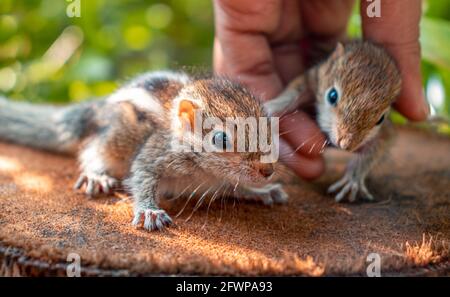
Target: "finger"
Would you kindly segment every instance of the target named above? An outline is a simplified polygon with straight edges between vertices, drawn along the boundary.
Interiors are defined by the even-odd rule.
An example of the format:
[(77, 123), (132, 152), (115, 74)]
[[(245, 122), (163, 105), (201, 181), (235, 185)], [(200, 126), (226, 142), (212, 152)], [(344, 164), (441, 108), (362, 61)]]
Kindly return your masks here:
[(347, 24), (351, 14), (354, 3), (354, 0), (342, 0), (336, 1), (320, 0), (309, 1), (301, 1), (301, 13), (303, 21), (303, 25), (308, 32), (313, 35), (318, 37), (329, 38), (345, 35)]
[[(234, 80), (238, 80), (247, 86), (253, 92), (265, 101), (275, 97), (282, 91), (283, 85), (281, 80), (277, 73), (271, 53), (267, 41), (261, 36), (248, 36), (238, 33), (226, 33), (227, 37), (223, 36), (215, 39), (214, 48), (214, 69), (216, 73), (224, 75)], [(232, 42), (228, 39), (235, 39), (240, 45), (242, 52), (229, 43)], [(258, 48), (257, 54), (250, 57), (248, 54), (256, 49), (254, 47)]]
[(341, 0), (337, 1), (319, 0), (312, 1), (301, 1), (301, 14), (303, 22), (304, 30), (308, 32), (308, 37), (306, 41), (303, 45), (308, 55), (308, 62), (314, 62), (321, 59), (328, 54), (332, 52), (337, 42), (346, 38), (347, 27), (354, 3), (354, 0)]
[(302, 154), (296, 154), (289, 144), (282, 139), (280, 139), (280, 160), (290, 168), (298, 175), (303, 178), (309, 180), (314, 179), (320, 176), (323, 172), (325, 168), (324, 162), (322, 158), (311, 159), (301, 155)]
[(295, 41), (293, 42), (273, 47), (273, 55), (274, 63), (282, 83), (284, 87), (285, 86), (296, 77), (300, 75), (304, 70), (304, 65), (301, 47), (300, 46), (300, 41)]
[(326, 144), (326, 139), (325, 137), (315, 122), (305, 113), (301, 111), (299, 111), (285, 116), (281, 118), (279, 123), (280, 127), (280, 133), (282, 136), (290, 145), (297, 154), (300, 154), (308, 158), (317, 158), (323, 151), (323, 149)]
[(304, 71), (304, 57), (302, 53), (301, 41), (304, 36), (304, 34), (300, 12), (300, 1), (282, 1), (281, 12), (282, 17), (279, 20), (280, 22), (277, 29), (269, 39), (271, 44), (274, 62), (277, 70), (284, 85), (286, 85), (292, 80)]
[(381, 17), (369, 17), (367, 11), (369, 3), (362, 1), (361, 10), (364, 37), (377, 43), (383, 45), (396, 61), (400, 70), (402, 78), (402, 90), (400, 95), (395, 104), (398, 111), (411, 120), (419, 121), (427, 118), (429, 111), (422, 89), (422, 81), (420, 67), (419, 25), (421, 13), (421, 6), (422, 2), (419, 0), (386, 0), (381, 3)]
[(214, 0), (215, 15), (216, 35), (214, 46), (214, 68), (217, 73), (226, 75), (243, 82), (264, 99), (274, 98), (282, 89), (283, 85), (277, 71), (267, 36), (276, 31), (281, 9), (281, 5), (282, 1), (276, 0), (261, 0), (257, 1), (249, 0)]

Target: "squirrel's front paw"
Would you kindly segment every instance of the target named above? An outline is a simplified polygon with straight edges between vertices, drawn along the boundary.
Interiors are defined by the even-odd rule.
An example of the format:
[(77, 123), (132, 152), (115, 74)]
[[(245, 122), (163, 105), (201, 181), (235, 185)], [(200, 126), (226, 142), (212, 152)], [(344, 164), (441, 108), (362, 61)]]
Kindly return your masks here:
[(269, 187), (269, 192), (273, 202), (277, 204), (283, 204), (287, 203), (289, 195), (288, 197), (288, 195), (284, 190), (281, 184), (270, 184)]
[(148, 231), (161, 230), (165, 227), (170, 225), (173, 223), (170, 217), (164, 210), (160, 209), (152, 209), (148, 208), (150, 209), (146, 209), (135, 211), (135, 215), (132, 224), (137, 227), (141, 226)]
[(274, 184), (269, 184), (261, 188), (245, 188), (240, 191), (238, 195), (240, 199), (241, 198), (246, 200), (259, 201), (263, 202), (263, 204), (267, 205), (271, 205), (275, 203), (279, 204), (283, 204), (287, 202), (288, 198), (288, 194), (284, 191), (281, 184), (276, 183)]
[(348, 197), (348, 201), (354, 202), (358, 196), (369, 201), (373, 201), (374, 197), (370, 193), (367, 188), (365, 184), (365, 178), (357, 177), (352, 174), (345, 174), (344, 177), (332, 185), (328, 189), (328, 193), (334, 193), (339, 190), (335, 197), (336, 202), (340, 202), (346, 197)]
[(80, 176), (74, 186), (74, 189), (80, 189), (84, 185), (86, 185), (85, 189), (85, 193), (90, 197), (94, 197), (101, 193), (108, 194), (112, 192), (114, 188), (118, 186), (118, 181), (114, 178), (106, 174), (89, 173), (85, 172), (80, 175)]

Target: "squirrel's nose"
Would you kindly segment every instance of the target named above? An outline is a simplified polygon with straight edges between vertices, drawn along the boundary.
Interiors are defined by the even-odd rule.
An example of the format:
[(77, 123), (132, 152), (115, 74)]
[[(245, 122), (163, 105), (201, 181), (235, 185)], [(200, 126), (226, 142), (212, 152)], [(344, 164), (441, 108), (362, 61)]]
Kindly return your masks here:
[(267, 178), (271, 177), (274, 172), (274, 169), (272, 164), (270, 163), (261, 163), (259, 166), (259, 170), (260, 174), (266, 178)]

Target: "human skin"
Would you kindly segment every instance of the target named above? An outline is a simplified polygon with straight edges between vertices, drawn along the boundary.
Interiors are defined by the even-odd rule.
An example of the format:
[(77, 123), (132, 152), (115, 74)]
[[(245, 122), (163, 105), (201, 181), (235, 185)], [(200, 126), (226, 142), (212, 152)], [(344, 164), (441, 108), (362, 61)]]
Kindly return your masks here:
[[(317, 43), (333, 45), (344, 37), (354, 1), (355, 0), (214, 0), (215, 21), (214, 68), (217, 73), (235, 77), (253, 90), (264, 100), (274, 98), (281, 92), (288, 82), (305, 70), (305, 54), (302, 50), (301, 44), (306, 42), (312, 44)], [(403, 81), (402, 92), (394, 106), (397, 110), (410, 120), (419, 121), (426, 119), (429, 112), (422, 90), (420, 65), (419, 25), (421, 13), (421, 0), (381, 0), (381, 18), (369, 18), (366, 13), (369, 2), (361, 0), (361, 14), (363, 37), (384, 46), (397, 62)], [(321, 145), (326, 139), (313, 120), (303, 110), (284, 116), (280, 122), (281, 138), (280, 158), (300, 176), (306, 179), (312, 179), (320, 176), (325, 167), (321, 152)]]

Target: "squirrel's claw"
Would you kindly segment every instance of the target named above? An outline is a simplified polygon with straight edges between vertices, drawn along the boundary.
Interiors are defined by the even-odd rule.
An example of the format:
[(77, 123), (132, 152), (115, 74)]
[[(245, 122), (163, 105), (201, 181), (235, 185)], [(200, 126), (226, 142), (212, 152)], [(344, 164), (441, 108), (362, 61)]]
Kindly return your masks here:
[(344, 198), (348, 197), (348, 202), (355, 202), (358, 196), (362, 198), (371, 201), (375, 199), (370, 193), (367, 188), (365, 184), (365, 178), (352, 177), (354, 176), (347, 174), (341, 179), (332, 185), (328, 189), (328, 193), (334, 193), (339, 190), (335, 197), (336, 202), (340, 202), (344, 200)]
[(86, 185), (85, 192), (89, 197), (94, 197), (101, 193), (109, 194), (118, 185), (118, 181), (116, 179), (109, 176), (105, 174), (87, 173), (82, 173), (76, 182), (74, 186), (75, 190), (79, 189), (85, 185)]
[(169, 215), (165, 211), (161, 209), (147, 209), (136, 211), (132, 224), (137, 227), (141, 226), (145, 229), (149, 231), (161, 230), (165, 227), (171, 225), (173, 222)]
[(270, 195), (273, 201), (278, 204), (282, 204), (287, 203), (289, 195), (288, 197), (288, 194), (283, 189), (281, 184), (271, 184), (270, 187)]
[(283, 189), (281, 184), (277, 183), (272, 183), (274, 184), (269, 184), (261, 188), (243, 188), (239, 190), (238, 197), (242, 199), (254, 201), (261, 201), (265, 205), (271, 205), (275, 203), (278, 204), (282, 204), (286, 203), (288, 199), (288, 195)]

